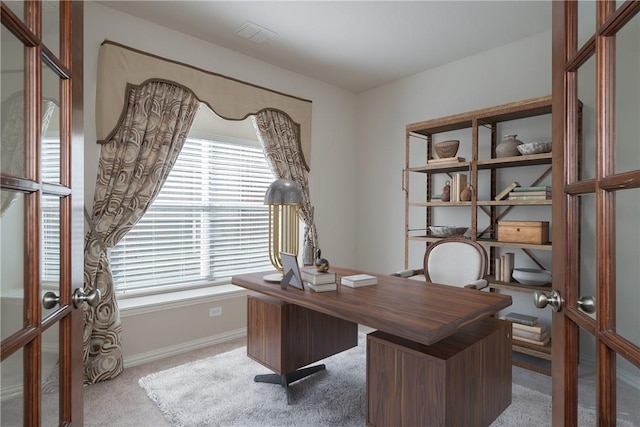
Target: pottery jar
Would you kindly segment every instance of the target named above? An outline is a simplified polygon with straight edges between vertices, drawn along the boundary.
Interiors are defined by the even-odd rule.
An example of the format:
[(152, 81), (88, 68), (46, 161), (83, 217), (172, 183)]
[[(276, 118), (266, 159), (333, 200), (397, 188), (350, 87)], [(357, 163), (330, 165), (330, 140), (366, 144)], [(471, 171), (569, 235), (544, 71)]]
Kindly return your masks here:
[(496, 157), (499, 158), (504, 157), (521, 156), (521, 154), (517, 148), (517, 146), (523, 144), (523, 142), (515, 138), (518, 136), (514, 134), (515, 135), (506, 135), (503, 139), (503, 141), (496, 146)]

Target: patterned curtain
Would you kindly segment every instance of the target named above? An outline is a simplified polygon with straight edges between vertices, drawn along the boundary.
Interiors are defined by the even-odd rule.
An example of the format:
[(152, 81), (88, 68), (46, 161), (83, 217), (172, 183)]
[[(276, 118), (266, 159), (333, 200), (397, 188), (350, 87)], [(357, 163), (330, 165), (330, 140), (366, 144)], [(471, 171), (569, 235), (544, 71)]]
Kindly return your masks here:
[(88, 218), (91, 231), (85, 236), (85, 247), (84, 288), (88, 292), (96, 288), (102, 292), (102, 299), (96, 308), (88, 307), (84, 313), (83, 357), (85, 369), (85, 385), (116, 377), (123, 369), (121, 345), (121, 325), (115, 294), (108, 249), (116, 245), (143, 215), (159, 192), (174, 164), (181, 150), (200, 103), (191, 91), (178, 85), (164, 81), (150, 80), (139, 86), (127, 85), (128, 104), (119, 126), (111, 138), (102, 145), (100, 155), (92, 215)]
[(317, 233), (314, 221), (314, 209), (311, 204), (308, 180), (308, 169), (300, 144), (300, 127), (283, 111), (271, 109), (261, 111), (251, 118), (257, 135), (265, 154), (268, 163), (273, 174), (279, 179), (291, 179), (300, 185), (303, 193), (304, 202), (301, 208), (301, 217), (306, 224), (305, 235), (305, 240), (310, 239), (314, 248), (319, 248)]

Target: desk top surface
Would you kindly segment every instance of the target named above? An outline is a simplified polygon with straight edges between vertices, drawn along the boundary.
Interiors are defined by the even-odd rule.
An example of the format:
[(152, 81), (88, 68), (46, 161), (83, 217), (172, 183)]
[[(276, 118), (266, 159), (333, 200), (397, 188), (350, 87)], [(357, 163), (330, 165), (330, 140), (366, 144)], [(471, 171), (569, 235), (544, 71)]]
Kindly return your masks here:
[(278, 283), (271, 283), (263, 280), (263, 275), (274, 272), (253, 273), (234, 276), (231, 282), (235, 285), (310, 309), (364, 325), (404, 338), (424, 344), (430, 345), (454, 333), (477, 320), (487, 317), (512, 304), (511, 296), (507, 295), (429, 283), (408, 279), (369, 273), (378, 277), (378, 285), (355, 288), (340, 285), (340, 277), (364, 272), (350, 269), (332, 267), (331, 270), (337, 274), (338, 287), (336, 291), (315, 293), (306, 286), (304, 291), (291, 286), (283, 290)]

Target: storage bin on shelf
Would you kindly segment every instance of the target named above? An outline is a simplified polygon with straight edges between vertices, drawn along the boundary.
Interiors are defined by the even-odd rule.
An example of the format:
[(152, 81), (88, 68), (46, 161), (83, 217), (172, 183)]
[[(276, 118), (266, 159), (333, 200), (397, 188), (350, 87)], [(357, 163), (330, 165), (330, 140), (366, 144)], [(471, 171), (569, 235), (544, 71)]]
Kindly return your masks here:
[(498, 221), (498, 227), (497, 240), (500, 242), (520, 243), (539, 244), (545, 244), (549, 243), (549, 221)]

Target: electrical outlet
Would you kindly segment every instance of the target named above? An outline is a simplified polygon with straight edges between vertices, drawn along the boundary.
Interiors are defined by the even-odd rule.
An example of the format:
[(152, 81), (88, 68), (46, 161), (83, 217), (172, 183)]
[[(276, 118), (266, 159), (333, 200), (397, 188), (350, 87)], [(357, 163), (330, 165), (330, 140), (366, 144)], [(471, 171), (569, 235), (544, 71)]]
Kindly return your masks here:
[(209, 310), (209, 317), (213, 317), (222, 315), (222, 307), (211, 307)]

